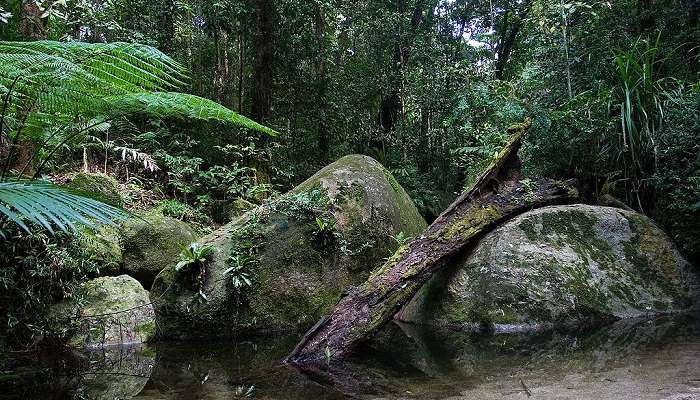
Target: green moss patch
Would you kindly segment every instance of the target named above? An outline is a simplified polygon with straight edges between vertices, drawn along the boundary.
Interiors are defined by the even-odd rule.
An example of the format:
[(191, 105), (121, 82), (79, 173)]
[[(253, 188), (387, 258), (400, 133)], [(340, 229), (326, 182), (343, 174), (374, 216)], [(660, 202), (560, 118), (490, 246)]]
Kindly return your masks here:
[(120, 207), (125, 203), (121, 196), (118, 184), (115, 178), (101, 173), (78, 173), (73, 175), (71, 180), (67, 186), (72, 189), (76, 190), (96, 200), (104, 202), (108, 204)]

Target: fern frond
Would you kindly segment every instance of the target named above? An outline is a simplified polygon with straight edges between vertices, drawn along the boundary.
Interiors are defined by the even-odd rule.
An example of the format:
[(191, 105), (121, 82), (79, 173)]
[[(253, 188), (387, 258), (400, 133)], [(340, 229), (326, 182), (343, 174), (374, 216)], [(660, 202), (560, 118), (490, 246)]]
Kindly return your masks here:
[(26, 231), (31, 232), (27, 222), (41, 226), (51, 232), (56, 228), (65, 231), (76, 230), (76, 225), (94, 226), (95, 223), (112, 224), (114, 220), (124, 219), (128, 217), (128, 213), (120, 209), (83, 196), (79, 193), (61, 188), (47, 182), (35, 181), (6, 181), (0, 183), (0, 214), (4, 215)]
[(171, 91), (182, 89), (188, 78), (183, 66), (153, 47), (131, 43), (96, 43), (38, 41), (34, 42), (0, 42), (0, 94), (7, 94), (12, 86), (12, 102), (14, 114), (29, 113), (43, 113), (42, 117), (32, 115), (29, 122), (38, 127), (51, 125), (52, 118), (70, 120), (78, 116), (86, 120), (108, 112), (143, 113), (158, 117), (177, 117), (219, 121), (275, 136), (276, 132), (209, 100), (195, 96)]
[(224, 122), (251, 130), (265, 133), (271, 136), (277, 136), (277, 132), (235, 112), (211, 100), (189, 94), (174, 92), (143, 92), (105, 98), (107, 109), (117, 113), (142, 113), (159, 118), (182, 118)]

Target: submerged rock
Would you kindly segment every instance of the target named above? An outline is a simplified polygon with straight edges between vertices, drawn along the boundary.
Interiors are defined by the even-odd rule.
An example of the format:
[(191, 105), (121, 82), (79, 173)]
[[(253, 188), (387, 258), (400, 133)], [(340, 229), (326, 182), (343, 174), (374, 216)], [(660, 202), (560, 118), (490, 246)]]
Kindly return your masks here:
[(198, 236), (195, 229), (187, 223), (174, 218), (165, 216), (156, 212), (151, 212), (132, 218), (123, 223), (122, 232), (123, 272), (135, 278), (146, 288), (150, 288), (156, 276), (162, 269), (176, 261), (183, 249), (193, 242), (197, 240)]
[(72, 324), (68, 341), (71, 347), (93, 349), (111, 346), (146, 342), (153, 338), (155, 331), (155, 321), (153, 308), (149, 301), (148, 292), (134, 279), (125, 275), (114, 277), (102, 277), (86, 282), (77, 296), (55, 306), (53, 314), (57, 324), (64, 328), (68, 323)]
[(282, 197), (258, 207), (199, 241), (201, 246), (212, 246), (214, 250), (202, 273), (186, 268), (176, 271), (174, 264), (162, 271), (155, 280), (151, 294), (156, 310), (159, 332), (165, 337), (226, 336), (239, 331), (281, 331), (306, 329), (339, 300), (343, 287), (364, 282), (371, 270), (381, 265), (384, 258), (389, 256), (399, 247), (394, 237), (418, 235), (426, 226), (409, 197), (387, 170), (369, 156), (351, 155), (332, 163)]
[(486, 328), (498, 330), (536, 329), (552, 325), (581, 323), (587, 321), (626, 318), (649, 314), (670, 312), (694, 307), (698, 290), (698, 280), (691, 266), (677, 251), (670, 240), (650, 219), (637, 213), (620, 209), (582, 205), (546, 207), (526, 213), (510, 221), (484, 237), (473, 251), (449, 270), (434, 277), (396, 317), (401, 320), (445, 326)]

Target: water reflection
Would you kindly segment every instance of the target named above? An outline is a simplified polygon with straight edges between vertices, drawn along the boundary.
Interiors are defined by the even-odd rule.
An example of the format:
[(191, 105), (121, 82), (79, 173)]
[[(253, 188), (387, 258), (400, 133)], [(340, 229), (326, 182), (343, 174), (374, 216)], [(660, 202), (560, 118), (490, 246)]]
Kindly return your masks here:
[(362, 351), (362, 359), (303, 367), (283, 366), (279, 362), (294, 345), (298, 337), (280, 337), (248, 341), (203, 343), (160, 343), (152, 346), (115, 349), (100, 353), (74, 354), (35, 359), (30, 363), (16, 359), (5, 362), (2, 388), (8, 388), (0, 397), (14, 399), (59, 399), (67, 398), (110, 399), (275, 399), (412, 398), (479, 399), (504, 398), (585, 399), (700, 399), (700, 325), (698, 317), (685, 315), (644, 320), (624, 321), (595, 329), (487, 336), (471, 333), (442, 331), (404, 324), (390, 326)]
[(0, 364), (2, 391), (0, 398), (21, 400), (34, 399), (82, 399), (101, 400), (130, 399), (141, 392), (150, 378), (155, 362), (155, 355), (151, 349), (145, 346), (110, 347), (100, 351), (82, 353), (70, 351), (47, 351), (29, 358), (18, 353), (11, 358), (0, 359)]

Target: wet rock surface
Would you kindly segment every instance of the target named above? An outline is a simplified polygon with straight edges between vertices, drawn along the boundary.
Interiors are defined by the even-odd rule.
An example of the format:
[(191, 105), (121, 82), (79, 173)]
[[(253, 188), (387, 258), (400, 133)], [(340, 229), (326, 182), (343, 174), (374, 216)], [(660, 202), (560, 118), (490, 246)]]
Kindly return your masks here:
[(607, 320), (678, 311), (697, 307), (698, 279), (694, 269), (679, 253), (669, 238), (649, 219), (637, 213), (615, 208), (580, 205), (546, 207), (526, 213), (504, 224), (485, 236), (475, 248), (448, 270), (435, 276), (397, 316), (401, 320), (440, 326), (501, 331), (537, 329), (560, 325), (581, 325)]

